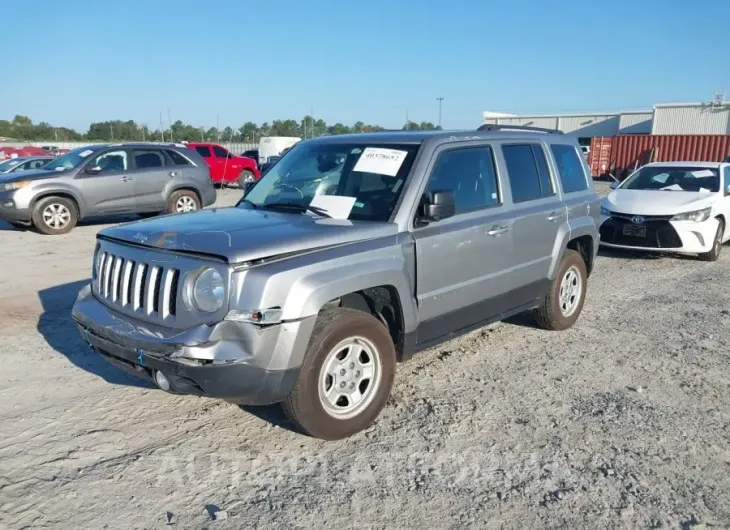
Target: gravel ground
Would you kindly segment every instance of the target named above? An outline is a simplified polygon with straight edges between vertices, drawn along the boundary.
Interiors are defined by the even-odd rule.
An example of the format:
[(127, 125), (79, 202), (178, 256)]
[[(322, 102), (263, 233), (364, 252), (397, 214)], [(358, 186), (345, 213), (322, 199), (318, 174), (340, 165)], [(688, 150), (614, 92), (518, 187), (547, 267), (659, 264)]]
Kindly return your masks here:
[[(276, 407), (244, 408), (218, 401), (164, 394), (106, 364), (84, 345), (68, 316), (77, 292), (88, 279), (94, 235), (104, 224), (88, 222), (64, 237), (48, 237), (0, 226), (0, 526), (12, 528), (233, 528), (278, 526), (343, 528), (358, 527), (653, 528), (730, 527), (730, 333), (730, 249), (714, 264), (689, 259), (602, 253), (590, 282), (585, 309), (575, 328), (562, 333), (535, 330), (528, 314), (476, 332), (426, 352), (399, 366), (392, 401), (371, 429), (343, 442), (322, 442), (295, 433)], [(222, 203), (231, 204), (239, 193), (231, 190), (220, 193)]]

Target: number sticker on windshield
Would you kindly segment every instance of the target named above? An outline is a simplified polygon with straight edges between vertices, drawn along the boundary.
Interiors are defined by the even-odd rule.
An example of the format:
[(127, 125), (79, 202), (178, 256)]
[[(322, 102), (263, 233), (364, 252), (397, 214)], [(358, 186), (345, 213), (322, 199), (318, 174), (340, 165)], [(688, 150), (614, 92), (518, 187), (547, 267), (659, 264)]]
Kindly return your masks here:
[(692, 172), (693, 176), (697, 178), (712, 177), (716, 176), (715, 175), (713, 171), (706, 169), (704, 170), (697, 170)]
[(395, 177), (409, 152), (405, 151), (381, 148), (375, 148), (369, 147), (364, 150), (353, 170), (366, 173), (372, 173)]

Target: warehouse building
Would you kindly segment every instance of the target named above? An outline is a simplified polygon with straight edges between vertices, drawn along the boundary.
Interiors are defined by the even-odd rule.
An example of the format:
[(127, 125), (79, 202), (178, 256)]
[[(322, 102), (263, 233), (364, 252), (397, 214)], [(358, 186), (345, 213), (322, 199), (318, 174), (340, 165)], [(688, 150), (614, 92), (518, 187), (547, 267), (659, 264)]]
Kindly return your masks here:
[(674, 135), (697, 134), (707, 135), (730, 134), (730, 101), (717, 100), (710, 103), (694, 103), (660, 104), (646, 110), (597, 113), (538, 115), (512, 115), (487, 111), (483, 113), (482, 122), (488, 124), (528, 126), (559, 130), (577, 137), (582, 145), (589, 145), (592, 137), (611, 137), (630, 134)]

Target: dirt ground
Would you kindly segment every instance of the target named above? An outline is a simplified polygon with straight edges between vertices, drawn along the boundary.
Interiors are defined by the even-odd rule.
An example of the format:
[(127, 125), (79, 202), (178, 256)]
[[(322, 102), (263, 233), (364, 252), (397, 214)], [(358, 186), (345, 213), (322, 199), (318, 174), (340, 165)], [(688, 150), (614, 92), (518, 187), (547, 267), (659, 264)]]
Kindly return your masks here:
[[(218, 401), (166, 394), (115, 369), (89, 350), (70, 321), (70, 309), (80, 288), (89, 280), (94, 235), (107, 221), (85, 223), (66, 236), (50, 237), (0, 226), (0, 528), (227, 528), (271, 527), (382, 528), (637, 528), (730, 528), (730, 248), (716, 264), (687, 259), (602, 252), (590, 281), (585, 309), (575, 328), (562, 333), (536, 330), (526, 314), (430, 350), (399, 366), (392, 401), (371, 429), (343, 442), (323, 442), (294, 433), (277, 407), (244, 408)], [(221, 202), (230, 205), (240, 192), (222, 191)]]

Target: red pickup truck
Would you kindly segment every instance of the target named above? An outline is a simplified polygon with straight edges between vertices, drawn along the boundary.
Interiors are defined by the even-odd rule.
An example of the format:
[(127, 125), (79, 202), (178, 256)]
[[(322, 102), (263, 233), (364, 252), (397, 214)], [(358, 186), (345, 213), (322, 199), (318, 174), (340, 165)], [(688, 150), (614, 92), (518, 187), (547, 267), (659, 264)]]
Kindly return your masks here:
[(256, 181), (261, 177), (256, 162), (252, 159), (236, 155), (232, 153), (225, 148), (217, 144), (207, 143), (195, 143), (189, 142), (186, 147), (196, 150), (204, 159), (208, 163), (210, 170), (211, 180), (215, 183), (225, 184), (236, 183), (242, 188), (247, 181)]

